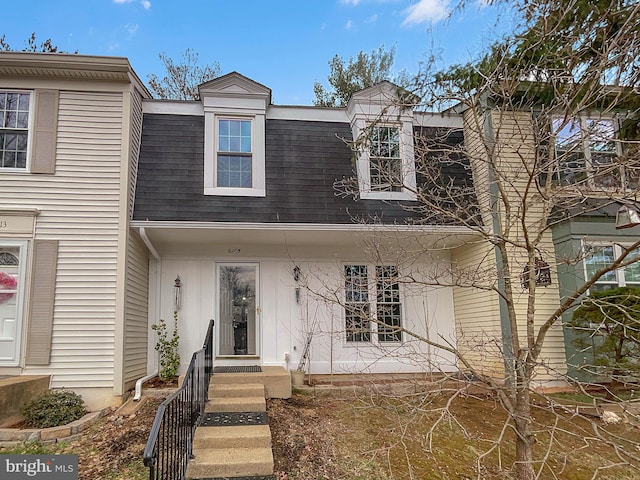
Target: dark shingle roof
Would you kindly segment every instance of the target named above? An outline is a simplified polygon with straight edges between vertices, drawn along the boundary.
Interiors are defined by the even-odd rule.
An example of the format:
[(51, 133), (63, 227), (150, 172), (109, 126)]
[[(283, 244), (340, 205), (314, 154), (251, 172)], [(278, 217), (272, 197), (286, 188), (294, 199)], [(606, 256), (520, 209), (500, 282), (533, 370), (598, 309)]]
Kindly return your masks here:
[(336, 196), (333, 184), (336, 180), (354, 175), (352, 152), (342, 139), (351, 137), (350, 125), (345, 123), (285, 120), (266, 120), (266, 197), (240, 197), (203, 195), (204, 183), (204, 117), (161, 114), (146, 114), (144, 119), (134, 214), (134, 220), (176, 221), (344, 224), (353, 223), (354, 216), (370, 220), (374, 218), (384, 223), (403, 223), (418, 214), (405, 211), (399, 204), (377, 200), (356, 200), (351, 197)]

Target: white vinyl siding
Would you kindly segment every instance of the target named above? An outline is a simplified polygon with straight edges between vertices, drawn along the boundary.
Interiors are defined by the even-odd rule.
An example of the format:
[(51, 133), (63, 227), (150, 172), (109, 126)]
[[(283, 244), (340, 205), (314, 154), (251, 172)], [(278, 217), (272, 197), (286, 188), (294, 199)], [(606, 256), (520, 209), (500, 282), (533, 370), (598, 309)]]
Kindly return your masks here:
[(59, 115), (56, 150), (57, 154), (55, 175), (37, 175), (13, 174), (0, 176), (0, 203), (8, 207), (37, 207), (41, 212), (36, 221), (35, 239), (59, 241), (50, 365), (46, 367), (28, 367), (25, 374), (53, 374), (53, 387), (113, 387), (114, 350), (119, 196), (120, 182), (123, 102), (121, 93), (102, 93), (61, 91), (59, 97)]
[(138, 171), (138, 166), (142, 129), (142, 99), (140, 94), (136, 91), (131, 94), (131, 106), (132, 110), (131, 115), (130, 163), (129, 178), (129, 196), (128, 217), (130, 220), (133, 216), (135, 193)]

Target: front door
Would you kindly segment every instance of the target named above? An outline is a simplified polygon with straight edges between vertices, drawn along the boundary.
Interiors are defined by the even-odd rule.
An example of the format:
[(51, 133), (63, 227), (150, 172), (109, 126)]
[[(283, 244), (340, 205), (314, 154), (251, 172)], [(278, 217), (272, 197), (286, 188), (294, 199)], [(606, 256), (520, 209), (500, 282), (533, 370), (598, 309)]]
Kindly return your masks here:
[(21, 331), (20, 293), (22, 288), (22, 277), (21, 273), (23, 266), (23, 245), (0, 244), (0, 366), (16, 366), (19, 362)]
[(257, 333), (258, 329), (257, 320), (257, 298), (258, 264), (245, 264), (220, 264), (217, 269), (218, 289), (218, 309), (219, 329), (217, 337), (218, 341), (217, 356), (258, 356)]

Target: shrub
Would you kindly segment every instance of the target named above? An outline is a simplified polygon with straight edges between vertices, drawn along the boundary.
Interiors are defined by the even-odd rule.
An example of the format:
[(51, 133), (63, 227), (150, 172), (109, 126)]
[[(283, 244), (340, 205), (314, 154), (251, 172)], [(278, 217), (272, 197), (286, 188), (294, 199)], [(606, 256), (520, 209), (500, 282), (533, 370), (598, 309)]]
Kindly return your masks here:
[(574, 329), (577, 335), (573, 342), (574, 346), (582, 352), (589, 352), (593, 359), (592, 364), (587, 366), (597, 366), (602, 373), (615, 377), (625, 375), (637, 375), (640, 371), (640, 289), (633, 287), (621, 287), (594, 293), (584, 299), (582, 305), (575, 310), (571, 321), (567, 325)]
[(160, 364), (159, 377), (163, 380), (169, 380), (176, 376), (180, 365), (179, 345), (178, 324), (178, 314), (175, 310), (173, 314), (174, 319), (173, 332), (169, 339), (168, 328), (164, 319), (160, 319), (159, 324), (152, 325), (152, 329), (156, 331), (158, 335), (158, 339), (155, 348), (160, 354)]
[(28, 426), (38, 428), (44, 428), (64, 425), (79, 419), (86, 414), (86, 410), (84, 402), (80, 395), (70, 391), (60, 390), (55, 390), (35, 398), (24, 407), (22, 411)]

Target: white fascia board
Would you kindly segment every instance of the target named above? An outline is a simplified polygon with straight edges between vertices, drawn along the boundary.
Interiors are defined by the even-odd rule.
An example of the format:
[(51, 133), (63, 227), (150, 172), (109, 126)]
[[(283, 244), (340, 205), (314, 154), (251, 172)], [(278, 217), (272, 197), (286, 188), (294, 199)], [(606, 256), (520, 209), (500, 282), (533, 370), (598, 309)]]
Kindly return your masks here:
[(155, 229), (196, 229), (227, 230), (231, 229), (240, 230), (302, 231), (351, 231), (358, 232), (381, 231), (392, 231), (413, 232), (451, 234), (476, 234), (477, 232), (467, 227), (446, 225), (429, 225), (425, 226), (411, 225), (350, 224), (311, 224), (289, 223), (277, 223), (221, 222), (192, 222), (170, 221), (148, 221), (133, 221), (129, 224), (133, 228), (150, 230)]
[(348, 123), (349, 119), (344, 108), (317, 107), (309, 106), (270, 106), (267, 111), (267, 119), (289, 120), (316, 121), (344, 123)]
[(421, 112), (415, 112), (414, 117), (414, 121), (416, 125), (424, 127), (435, 127), (458, 128), (463, 128), (463, 120), (462, 115), (454, 113)]
[(147, 100), (143, 100), (143, 114), (168, 114), (179, 115), (202, 116), (204, 115), (204, 110), (202, 104), (197, 101)]

